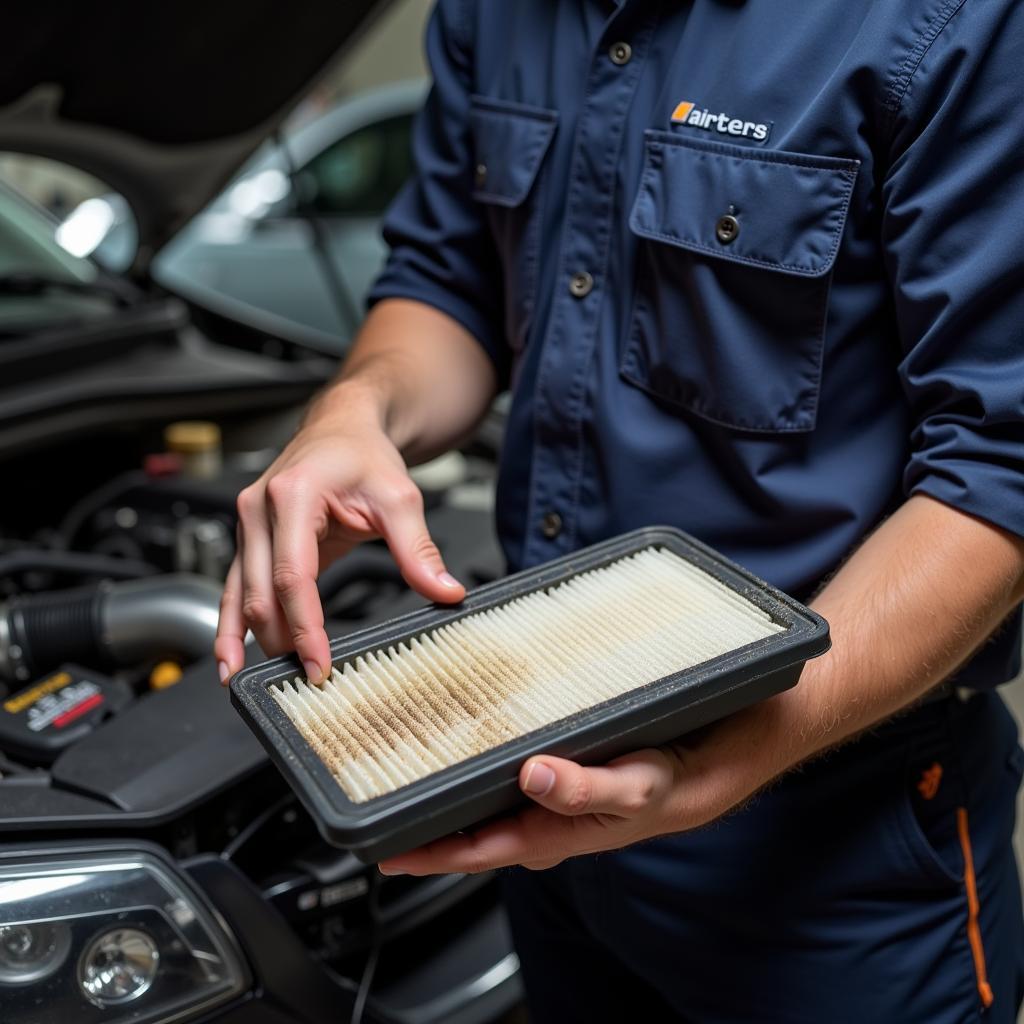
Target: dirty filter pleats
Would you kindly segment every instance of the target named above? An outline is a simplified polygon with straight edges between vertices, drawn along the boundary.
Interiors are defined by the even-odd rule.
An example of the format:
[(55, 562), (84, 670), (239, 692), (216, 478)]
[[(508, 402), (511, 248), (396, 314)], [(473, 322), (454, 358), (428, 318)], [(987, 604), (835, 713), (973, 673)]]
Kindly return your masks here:
[(385, 650), (362, 655), (336, 668), (321, 688), (300, 680), (271, 687), (271, 693), (353, 803), (380, 796), (545, 726), (783, 630), (764, 611), (688, 561), (663, 548), (650, 547), (599, 568), (415, 636)]

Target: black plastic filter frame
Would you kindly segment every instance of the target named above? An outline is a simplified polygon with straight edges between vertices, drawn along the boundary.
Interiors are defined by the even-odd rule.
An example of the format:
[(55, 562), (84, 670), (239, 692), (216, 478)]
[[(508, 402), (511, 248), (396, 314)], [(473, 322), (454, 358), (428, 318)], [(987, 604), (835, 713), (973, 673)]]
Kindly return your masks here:
[(806, 661), (829, 650), (829, 625), (818, 615), (688, 535), (671, 527), (652, 527), (635, 531), (473, 590), (457, 606), (431, 606), (331, 642), (332, 660), (336, 665), (394, 645), (474, 613), (555, 585), (649, 547), (665, 548), (698, 567), (765, 612), (785, 630), (586, 709), (364, 803), (353, 803), (271, 694), (271, 689), (303, 673), (294, 657), (277, 658), (240, 671), (230, 682), (231, 700), (311, 814), (327, 842), (349, 850), (366, 863), (390, 857), (479, 822), (524, 802), (517, 780), (522, 762), (535, 753), (545, 753), (595, 765), (636, 749), (662, 744), (795, 685)]

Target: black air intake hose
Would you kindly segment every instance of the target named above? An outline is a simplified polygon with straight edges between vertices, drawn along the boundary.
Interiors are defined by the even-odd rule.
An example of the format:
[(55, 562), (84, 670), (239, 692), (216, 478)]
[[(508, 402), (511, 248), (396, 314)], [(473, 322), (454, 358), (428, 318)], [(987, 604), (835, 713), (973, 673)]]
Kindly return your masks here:
[(24, 683), (68, 661), (96, 668), (105, 668), (168, 657), (191, 662), (211, 651), (215, 639), (221, 587), (206, 577), (177, 574), (14, 598), (0, 606), (0, 677)]

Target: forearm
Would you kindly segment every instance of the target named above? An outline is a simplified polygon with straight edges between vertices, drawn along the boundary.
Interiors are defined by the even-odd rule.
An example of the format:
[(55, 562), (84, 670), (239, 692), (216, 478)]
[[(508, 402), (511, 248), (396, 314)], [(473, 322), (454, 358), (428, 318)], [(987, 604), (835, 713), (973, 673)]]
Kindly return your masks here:
[(336, 380), (313, 401), (304, 424), (330, 426), (333, 421), (362, 414), (376, 419), (409, 463), (421, 461), (454, 446), (471, 432), (487, 410), (496, 390), (496, 376), (492, 363), (478, 343), (461, 325), (437, 309), (411, 300), (391, 299), (380, 302), (369, 314)]
[(892, 715), (946, 677), (977, 648), (1015, 605), (1024, 593), (1024, 541), (928, 498), (914, 496), (855, 552), (813, 603), (831, 621), (833, 651), (808, 664), (797, 687), (728, 718), (702, 733), (658, 749), (641, 750), (602, 767), (583, 767), (549, 755), (532, 756), (520, 769), (520, 786), (536, 804), (515, 817), (495, 821), (472, 833), (455, 835), (381, 865), (383, 872), (483, 871), (515, 863), (543, 869), (574, 855), (618, 848), (656, 836), (701, 827), (732, 810), (791, 767)]
[(868, 538), (815, 599), (812, 606), (830, 621), (833, 647), (827, 655), (807, 664), (799, 685), (776, 700), (769, 726), (778, 742), (764, 744), (778, 763), (766, 767), (767, 774), (777, 774), (803, 759), (860, 732), (911, 703), (947, 677), (978, 648), (1024, 596), (1024, 540), (927, 497), (914, 496)]

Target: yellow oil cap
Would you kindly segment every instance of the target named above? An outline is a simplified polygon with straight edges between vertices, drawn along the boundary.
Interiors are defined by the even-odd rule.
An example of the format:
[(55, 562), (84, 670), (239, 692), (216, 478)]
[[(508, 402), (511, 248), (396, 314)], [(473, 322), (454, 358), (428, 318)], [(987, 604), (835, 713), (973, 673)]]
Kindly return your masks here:
[(178, 421), (168, 425), (163, 433), (167, 450), (184, 455), (202, 453), (220, 449), (222, 432), (216, 423), (208, 421)]
[(182, 668), (179, 664), (172, 661), (162, 661), (153, 668), (149, 678), (149, 687), (153, 690), (162, 690), (174, 685), (181, 679), (183, 673)]

